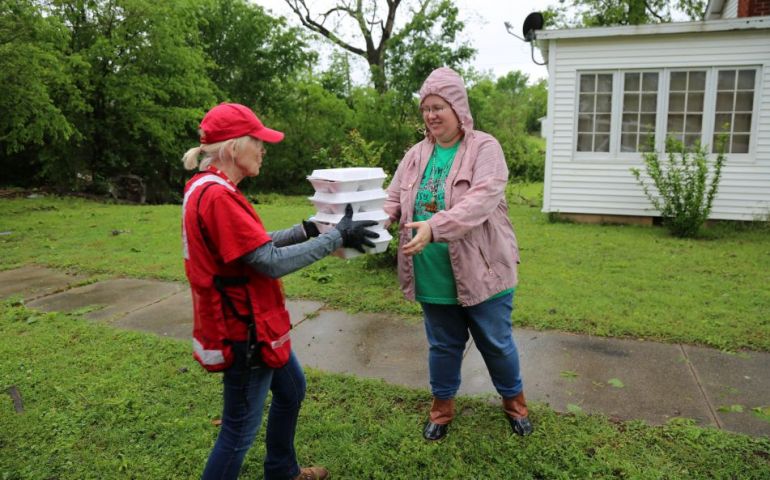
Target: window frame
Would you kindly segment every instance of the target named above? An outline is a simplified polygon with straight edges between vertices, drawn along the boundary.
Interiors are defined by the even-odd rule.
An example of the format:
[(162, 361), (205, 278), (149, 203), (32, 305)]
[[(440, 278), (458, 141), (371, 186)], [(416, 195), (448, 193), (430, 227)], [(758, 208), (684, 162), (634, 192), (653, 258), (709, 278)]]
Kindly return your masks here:
[[(622, 113), (626, 73), (637, 73), (654, 72), (658, 73), (658, 82), (655, 129), (655, 151), (665, 154), (665, 141), (668, 131), (669, 100), (671, 73), (675, 72), (700, 70), (706, 72), (701, 139), (701, 144), (709, 146), (709, 157), (716, 157), (711, 151), (711, 144), (714, 134), (718, 76), (720, 71), (753, 69), (755, 73), (754, 80), (754, 91), (748, 153), (726, 153), (730, 160), (742, 163), (752, 163), (756, 161), (756, 149), (759, 108), (761, 101), (761, 82), (764, 72), (761, 64), (722, 64), (717, 66), (711, 65), (693, 65), (672, 67), (613, 69), (588, 69), (575, 71), (575, 86), (574, 91), (572, 159), (581, 162), (638, 164), (640, 157), (646, 152), (621, 152)], [(613, 75), (611, 119), (609, 152), (596, 152), (578, 151), (578, 131), (580, 83), (582, 74), (609, 74)]]

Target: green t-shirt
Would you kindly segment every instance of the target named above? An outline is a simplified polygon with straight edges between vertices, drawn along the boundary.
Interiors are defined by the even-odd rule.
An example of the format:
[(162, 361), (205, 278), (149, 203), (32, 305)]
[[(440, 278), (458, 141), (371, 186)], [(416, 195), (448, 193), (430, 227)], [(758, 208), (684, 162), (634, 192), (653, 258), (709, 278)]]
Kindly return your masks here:
[[(444, 242), (431, 242), (417, 255), (413, 257), (415, 277), (416, 300), (423, 303), (442, 304), (458, 304), (455, 282), (448, 251), (448, 244)], [(424, 221), (429, 219), (437, 212), (446, 208), (444, 193), (446, 179), (461, 141), (459, 141), (447, 149), (436, 144), (432, 155), (428, 163), (416, 196), (414, 215), (414, 221)]]
[[(416, 300), (425, 303), (449, 305), (454, 305), (458, 304), (456, 285), (450, 261), (447, 242), (431, 242), (417, 255), (413, 259), (415, 278)], [(416, 196), (414, 215), (414, 221), (424, 221), (429, 219), (437, 212), (445, 209), (445, 182), (461, 142), (459, 141), (447, 149), (436, 144), (434, 150), (426, 168)], [(513, 292), (513, 288), (494, 294), (491, 298), (495, 298)]]

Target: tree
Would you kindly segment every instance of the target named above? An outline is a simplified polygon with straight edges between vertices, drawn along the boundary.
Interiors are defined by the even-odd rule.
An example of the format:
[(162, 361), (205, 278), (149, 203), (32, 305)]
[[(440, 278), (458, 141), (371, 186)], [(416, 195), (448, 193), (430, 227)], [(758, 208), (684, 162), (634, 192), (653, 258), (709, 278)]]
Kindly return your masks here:
[[(405, 66), (407, 71), (422, 74), (428, 64), (433, 68), (443, 65), (453, 66), (472, 57), (474, 52), (467, 44), (455, 45), (455, 36), (465, 25), (457, 19), (457, 9), (450, 0), (419, 0), (415, 8), (411, 8), (409, 14), (410, 21), (401, 29), (397, 29), (397, 13), (402, 5), (402, 0), (385, 0), (385, 6), (379, 0), (339, 0), (324, 13), (313, 13), (305, 0), (285, 0), (304, 26), (326, 38), (339, 47), (366, 60), (369, 66), (372, 83), (378, 92), (383, 93), (388, 90), (387, 72), (403, 72)], [(357, 31), (365, 46), (357, 46), (355, 41), (345, 39), (347, 29)], [(440, 34), (435, 37), (430, 35), (437, 23)], [(409, 58), (412, 64), (404, 65), (404, 57)], [(398, 50), (398, 54), (391, 54), (392, 49)], [(389, 69), (389, 63), (394, 67)]]
[(0, 82), (3, 86), (3, 93), (0, 97), (0, 140), (0, 167), (4, 172), (4, 179), (25, 185), (33, 179), (29, 172), (35, 172), (39, 167), (38, 160), (40, 151), (47, 145), (57, 148), (78, 134), (77, 127), (69, 118), (71, 114), (85, 110), (86, 106), (76, 84), (76, 76), (86, 66), (79, 57), (67, 55), (68, 31), (58, 18), (45, 15), (40, 5), (30, 2), (17, 1), (0, 3)]
[(299, 28), (289, 28), (283, 18), (274, 18), (267, 14), (262, 7), (248, 3), (244, 0), (207, 0), (200, 15), (201, 27), (201, 41), (205, 52), (212, 61), (208, 68), (209, 76), (221, 92), (220, 96), (227, 100), (253, 106), (257, 112), (266, 112), (276, 106), (276, 97), (289, 81), (295, 79), (297, 73), (315, 60), (317, 55), (309, 50), (303, 31)]
[(431, 71), (440, 66), (448, 66), (459, 70), (460, 65), (474, 57), (476, 51), (467, 44), (454, 45), (456, 36), (464, 29), (464, 24), (459, 19), (459, 10), (450, 0), (443, 0), (435, 8), (427, 9), (423, 13), (414, 16), (402, 30), (393, 36), (388, 46), (389, 52), (387, 57), (386, 70), (392, 88), (410, 97), (418, 90)]
[(546, 15), (547, 24), (560, 28), (589, 27), (617, 25), (633, 25), (668, 22), (672, 21), (672, 13), (677, 12), (683, 13), (692, 20), (701, 20), (704, 16), (706, 4), (705, 0), (677, 0), (673, 1), (663, 0), (571, 0), (567, 6), (568, 1), (560, 0), (561, 6), (554, 8), (549, 8)]
[(474, 128), (490, 133), (499, 141), (504, 152), (511, 177), (527, 181), (542, 181), (544, 170), (544, 153), (541, 141), (528, 135), (539, 129), (539, 118), (545, 114), (546, 93), (544, 80), (529, 86), (527, 74), (517, 71), (513, 71), (495, 80), (486, 75), (474, 79), (468, 92), (470, 105), (474, 120)]

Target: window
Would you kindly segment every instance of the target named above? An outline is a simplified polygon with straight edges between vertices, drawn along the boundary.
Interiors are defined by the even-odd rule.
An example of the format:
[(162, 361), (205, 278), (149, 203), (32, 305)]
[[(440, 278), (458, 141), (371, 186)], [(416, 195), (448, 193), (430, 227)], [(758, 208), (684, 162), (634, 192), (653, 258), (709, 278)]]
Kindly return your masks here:
[(730, 153), (748, 153), (751, 129), (754, 100), (754, 92), (756, 71), (752, 69), (745, 70), (722, 70), (718, 71), (716, 104), (714, 122), (714, 134), (712, 144), (712, 151), (716, 152), (719, 135), (726, 135), (725, 152)]
[(667, 130), (667, 135), (672, 137), (682, 142), (688, 147), (692, 147), (702, 139), (704, 100), (706, 85), (706, 71), (675, 71), (670, 74), (669, 99)]
[(609, 152), (612, 103), (613, 73), (606, 74), (581, 74), (580, 81), (578, 123), (578, 139), (577, 150), (588, 152)]
[(624, 74), (624, 88), (621, 133), (621, 152), (637, 152), (649, 150), (650, 143), (654, 138), (657, 106), (658, 72), (633, 72)]
[(681, 141), (686, 147), (694, 147), (702, 142), (713, 152), (717, 151), (719, 138), (726, 137), (725, 152), (749, 159), (756, 122), (757, 87), (762, 73), (758, 67), (747, 66), (719, 67), (705, 67), (689, 68), (670, 68), (578, 72), (575, 114), (575, 149), (577, 159), (611, 160), (618, 158), (625, 160), (638, 159), (640, 152), (648, 151), (651, 146), (662, 150), (668, 137)]

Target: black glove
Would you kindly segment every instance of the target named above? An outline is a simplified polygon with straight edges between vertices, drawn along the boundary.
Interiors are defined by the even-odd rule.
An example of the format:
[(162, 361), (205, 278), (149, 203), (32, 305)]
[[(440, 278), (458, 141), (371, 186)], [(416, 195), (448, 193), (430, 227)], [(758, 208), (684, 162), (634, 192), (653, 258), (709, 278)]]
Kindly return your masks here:
[(319, 236), (320, 233), (316, 224), (315, 223), (303, 220), (302, 223), (303, 228), (308, 239), (313, 238)]
[(353, 248), (364, 254), (363, 246), (375, 247), (374, 243), (368, 238), (379, 238), (379, 234), (365, 228), (377, 225), (378, 222), (370, 220), (352, 221), (353, 209), (351, 204), (346, 205), (345, 214), (335, 227), (341, 233), (343, 241), (343, 247)]

